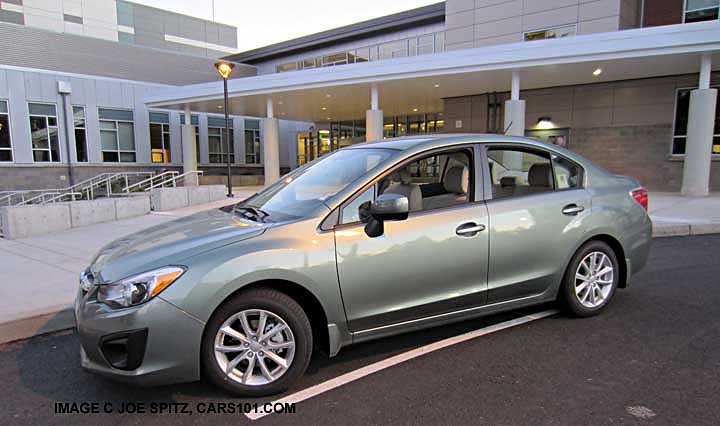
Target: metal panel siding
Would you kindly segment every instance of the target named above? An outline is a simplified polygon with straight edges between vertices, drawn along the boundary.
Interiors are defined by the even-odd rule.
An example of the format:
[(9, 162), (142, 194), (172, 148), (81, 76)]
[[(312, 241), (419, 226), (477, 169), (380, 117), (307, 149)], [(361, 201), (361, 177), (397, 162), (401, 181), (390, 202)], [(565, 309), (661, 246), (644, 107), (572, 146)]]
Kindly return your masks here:
[[(0, 64), (32, 69), (32, 68), (48, 70), (52, 72), (63, 72), (108, 77), (143, 82), (155, 82), (165, 84), (186, 84), (216, 81), (216, 74), (212, 59), (205, 57), (205, 51), (200, 55), (195, 56), (142, 47), (70, 34), (60, 34), (29, 27), (0, 23)], [(256, 75), (255, 68), (239, 65), (232, 76)]]
[(145, 88), (136, 86), (134, 90), (135, 94), (135, 125), (134, 129), (136, 152), (136, 161), (143, 163), (151, 163), (151, 156), (149, 136), (149, 118), (148, 111), (143, 101)]
[(9, 113), (11, 124), (11, 139), (13, 144), (14, 160), (15, 163), (32, 163), (31, 138), (31, 134), (28, 117), (28, 109), (26, 100), (25, 85), (25, 80), (22, 72), (9, 70), (6, 71), (8, 87), (9, 109)]
[(173, 110), (169, 115), (170, 136), (171, 154), (171, 162), (174, 164), (182, 165), (182, 147), (180, 119), (180, 113)]

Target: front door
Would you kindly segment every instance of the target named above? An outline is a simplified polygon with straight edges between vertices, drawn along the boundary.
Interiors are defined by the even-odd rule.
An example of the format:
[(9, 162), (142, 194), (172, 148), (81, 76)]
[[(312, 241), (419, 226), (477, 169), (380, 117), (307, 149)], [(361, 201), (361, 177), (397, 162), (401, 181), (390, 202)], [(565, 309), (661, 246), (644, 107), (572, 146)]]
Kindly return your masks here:
[[(342, 208), (340, 223), (335, 231), (337, 265), (343, 299), (351, 331), (358, 331), (400, 323), (481, 305), (485, 302), (488, 253), (488, 218), (486, 206), (482, 201), (475, 202), (475, 176), (471, 149), (420, 156), (406, 163), (367, 189)], [(375, 193), (397, 193), (407, 196), (410, 202), (410, 215), (405, 221), (385, 221), (383, 235), (373, 238), (365, 234), (363, 224), (358, 222), (357, 207), (365, 201), (374, 199)]]

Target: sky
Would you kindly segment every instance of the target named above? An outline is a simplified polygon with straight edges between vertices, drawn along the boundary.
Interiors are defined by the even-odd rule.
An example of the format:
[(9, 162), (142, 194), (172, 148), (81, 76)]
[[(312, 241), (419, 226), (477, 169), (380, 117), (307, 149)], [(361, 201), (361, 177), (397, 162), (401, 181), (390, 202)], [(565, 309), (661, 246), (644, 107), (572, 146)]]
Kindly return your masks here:
[(370, 19), (439, 2), (439, 0), (266, 0), (131, 0), (134, 2), (213, 21), (213, 3), (216, 22), (232, 25), (238, 28), (238, 51), (240, 52), (302, 36)]

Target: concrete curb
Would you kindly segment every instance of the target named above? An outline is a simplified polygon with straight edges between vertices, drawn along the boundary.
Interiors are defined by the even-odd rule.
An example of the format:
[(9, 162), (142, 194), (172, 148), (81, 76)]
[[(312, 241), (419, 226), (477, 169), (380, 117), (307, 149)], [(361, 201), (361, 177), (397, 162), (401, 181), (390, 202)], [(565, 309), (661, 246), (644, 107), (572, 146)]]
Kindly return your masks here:
[(58, 311), (43, 314), (14, 320), (0, 324), (0, 344), (3, 344), (63, 330), (70, 329), (75, 327), (75, 318), (72, 308), (65, 308)]
[(689, 236), (696, 235), (716, 234), (720, 233), (720, 223), (673, 223), (653, 222), (653, 237)]

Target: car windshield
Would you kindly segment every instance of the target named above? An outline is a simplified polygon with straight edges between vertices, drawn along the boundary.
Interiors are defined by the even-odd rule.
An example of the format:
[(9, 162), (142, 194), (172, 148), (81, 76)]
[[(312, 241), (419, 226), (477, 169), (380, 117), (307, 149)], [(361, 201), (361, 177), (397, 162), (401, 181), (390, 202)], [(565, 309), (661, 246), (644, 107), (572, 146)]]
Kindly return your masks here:
[(374, 169), (393, 154), (395, 150), (376, 148), (340, 150), (319, 159), (286, 175), (280, 180), (249, 199), (236, 205), (233, 211), (259, 221), (269, 220), (276, 221), (305, 217), (321, 205), (328, 199), (344, 189), (356, 180)]

